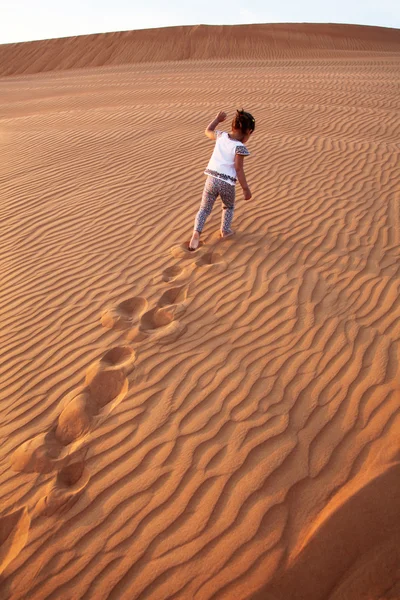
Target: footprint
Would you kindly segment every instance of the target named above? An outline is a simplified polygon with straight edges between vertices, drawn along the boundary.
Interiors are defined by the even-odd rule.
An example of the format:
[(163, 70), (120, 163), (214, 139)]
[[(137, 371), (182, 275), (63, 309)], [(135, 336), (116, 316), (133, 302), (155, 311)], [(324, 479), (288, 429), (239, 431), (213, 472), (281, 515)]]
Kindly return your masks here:
[[(138, 329), (131, 332), (131, 340), (137, 342), (144, 341), (150, 334), (153, 340), (160, 338), (159, 343), (166, 344), (171, 343), (179, 338), (186, 330), (188, 327), (175, 319), (185, 310), (185, 305), (167, 304), (166, 306), (160, 307), (157, 306), (143, 315)], [(171, 296), (164, 297), (158, 302), (170, 302)], [(172, 297), (176, 297), (175, 294), (181, 294), (176, 292), (172, 292)]]
[(174, 319), (175, 314), (176, 310), (176, 305), (168, 305), (162, 308), (156, 307), (150, 310), (143, 315), (140, 322), (139, 330), (145, 332), (157, 329), (163, 327), (170, 324)]
[(117, 346), (106, 352), (100, 361), (105, 368), (117, 368), (123, 370), (125, 374), (129, 374), (133, 370), (133, 366), (135, 362), (136, 358), (136, 354), (133, 348), (129, 346)]
[(176, 265), (163, 270), (162, 277), (163, 281), (168, 282), (176, 280), (179, 276), (183, 274), (184, 270), (180, 267)]
[(136, 330), (132, 332), (130, 337), (131, 341), (139, 342), (144, 340), (150, 334), (157, 334), (157, 338), (163, 336), (165, 344), (176, 340), (186, 330), (186, 326), (181, 325), (177, 320), (183, 313), (186, 309), (187, 303), (188, 289), (188, 285), (181, 285), (166, 290), (158, 301), (157, 306), (143, 314), (140, 321), (139, 326)]
[(111, 329), (111, 328), (122, 329), (130, 328), (139, 318), (146, 309), (147, 307), (147, 300), (142, 297), (134, 297), (121, 302), (118, 306), (105, 310), (101, 318), (101, 322), (104, 327)]
[(45, 496), (38, 501), (33, 512), (35, 516), (51, 516), (57, 512), (63, 512), (73, 506), (77, 501), (86, 487), (91, 476), (85, 466), (84, 458), (77, 458), (59, 471), (55, 480), (49, 487)]
[(164, 293), (161, 297), (157, 303), (159, 307), (163, 307), (176, 304), (181, 304), (186, 301), (188, 293), (188, 287), (184, 285), (172, 288), (171, 288), (164, 292)]
[(14, 471), (29, 473), (49, 473), (59, 466), (63, 462), (59, 459), (62, 448), (59, 442), (54, 435), (54, 431), (42, 433), (28, 440), (16, 449), (11, 458), (11, 465)]
[(58, 441), (64, 446), (68, 445), (82, 436), (89, 431), (93, 418), (98, 412), (98, 408), (91, 395), (85, 391), (79, 394), (68, 403), (59, 416), (55, 434)]
[(0, 517), (0, 574), (4, 571), (9, 564), (14, 560), (24, 547), (27, 542), (31, 519), (29, 515), (26, 506), (12, 513)]
[(202, 255), (195, 263), (197, 267), (202, 267), (214, 265), (226, 266), (226, 262), (222, 260), (222, 255), (214, 251), (212, 251)]
[[(121, 348), (113, 348), (97, 363), (88, 368), (86, 375), (85, 386), (77, 389), (76, 394), (66, 405), (59, 416), (55, 432), (55, 438), (63, 447), (79, 440), (97, 424), (94, 420), (102, 408), (109, 404), (111, 409), (121, 402), (128, 390), (128, 381), (122, 368), (118, 369), (114, 366), (106, 366), (115, 361), (114, 365), (118, 364), (119, 359), (129, 365), (133, 353), (124, 353)], [(50, 470), (54, 470), (54, 463)]]
[(113, 408), (122, 401), (126, 394), (128, 389), (128, 380), (126, 376), (133, 370), (136, 357), (135, 350), (126, 344), (125, 346), (117, 346), (106, 352), (100, 360), (92, 364), (87, 370), (83, 392), (87, 393), (90, 399), (86, 404), (86, 413), (94, 416), (99, 412), (98, 408), (103, 408), (107, 405), (112, 404), (109, 408)]
[(100, 361), (89, 368), (86, 375), (85, 386), (81, 386), (69, 393), (64, 401), (64, 407), (59, 416), (56, 424), (50, 431), (40, 434), (28, 440), (15, 450), (11, 458), (11, 466), (15, 471), (29, 473), (49, 473), (64, 466), (67, 458), (71, 451), (67, 446), (81, 439), (94, 425), (94, 419), (103, 408), (109, 404), (112, 410), (126, 395), (128, 388), (128, 383), (124, 369), (130, 370), (135, 357), (134, 351), (127, 347), (117, 347), (107, 352)]
[(119, 370), (112, 368), (103, 369), (101, 362), (88, 369), (85, 382), (86, 386), (92, 401), (102, 408), (113, 401), (113, 408), (125, 397), (128, 389), (128, 381), (123, 370)]

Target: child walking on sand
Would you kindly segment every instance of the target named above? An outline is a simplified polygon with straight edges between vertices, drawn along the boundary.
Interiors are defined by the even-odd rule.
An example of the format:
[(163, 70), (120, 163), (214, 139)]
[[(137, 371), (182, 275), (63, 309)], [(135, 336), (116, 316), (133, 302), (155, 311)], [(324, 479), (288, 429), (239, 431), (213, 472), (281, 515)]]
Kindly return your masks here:
[(217, 125), (225, 120), (228, 115), (221, 110), (205, 131), (205, 135), (211, 139), (216, 140), (215, 148), (205, 172), (207, 176), (199, 211), (196, 215), (193, 234), (189, 244), (189, 250), (196, 250), (199, 245), (199, 239), (207, 218), (210, 214), (216, 199), (220, 195), (222, 202), (221, 237), (227, 237), (233, 235), (231, 227), (235, 204), (235, 185), (238, 180), (243, 190), (245, 200), (250, 200), (252, 196), (250, 189), (247, 183), (244, 171), (244, 157), (250, 154), (245, 145), (255, 128), (255, 120), (251, 114), (242, 110), (237, 110), (232, 122), (232, 130), (230, 134), (216, 129)]

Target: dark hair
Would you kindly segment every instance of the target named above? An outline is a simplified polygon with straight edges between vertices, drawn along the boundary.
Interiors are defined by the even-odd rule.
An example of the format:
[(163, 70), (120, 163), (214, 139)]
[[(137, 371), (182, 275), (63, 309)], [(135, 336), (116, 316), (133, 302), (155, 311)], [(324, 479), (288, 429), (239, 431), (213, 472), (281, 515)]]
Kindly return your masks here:
[(243, 110), (237, 110), (232, 122), (232, 128), (237, 130), (241, 130), (243, 134), (244, 134), (250, 130), (253, 131), (255, 130), (255, 119), (250, 113), (246, 112), (242, 109)]

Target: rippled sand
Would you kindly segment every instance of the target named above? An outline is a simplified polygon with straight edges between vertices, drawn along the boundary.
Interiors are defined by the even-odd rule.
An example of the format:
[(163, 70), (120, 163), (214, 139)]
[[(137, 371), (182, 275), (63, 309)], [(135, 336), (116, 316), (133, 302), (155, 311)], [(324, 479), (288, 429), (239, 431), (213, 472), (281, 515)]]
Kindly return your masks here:
[[(236, 28), (179, 28), (0, 46), (3, 77), (0, 81), (0, 313), (1, 319), (0, 596), (12, 600), (131, 599), (173, 600), (394, 600), (400, 598), (400, 365), (400, 95), (400, 31), (366, 27), (283, 25)], [(255, 199), (245, 204), (238, 186), (234, 238), (218, 239), (220, 210), (217, 204), (206, 226), (199, 251), (188, 252), (187, 244), (204, 183), (203, 171), (214, 145), (202, 133), (217, 111), (243, 107), (255, 115), (258, 128), (250, 141), (246, 172)]]

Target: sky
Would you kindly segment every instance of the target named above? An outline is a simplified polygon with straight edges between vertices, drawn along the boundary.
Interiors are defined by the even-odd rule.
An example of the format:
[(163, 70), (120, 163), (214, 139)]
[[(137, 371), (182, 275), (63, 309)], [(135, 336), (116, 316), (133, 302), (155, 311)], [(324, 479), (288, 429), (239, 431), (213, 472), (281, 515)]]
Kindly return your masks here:
[(346, 23), (400, 28), (400, 0), (272, 0), (201, 0), (64, 0), (0, 0), (0, 43), (4, 43), (80, 35), (85, 34), (181, 25), (293, 22)]

